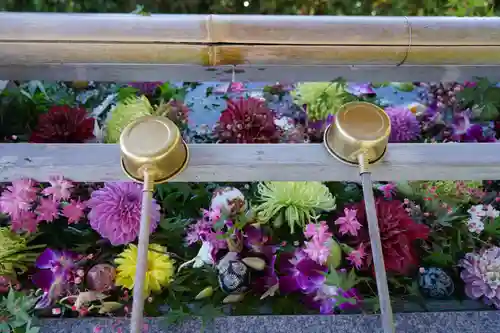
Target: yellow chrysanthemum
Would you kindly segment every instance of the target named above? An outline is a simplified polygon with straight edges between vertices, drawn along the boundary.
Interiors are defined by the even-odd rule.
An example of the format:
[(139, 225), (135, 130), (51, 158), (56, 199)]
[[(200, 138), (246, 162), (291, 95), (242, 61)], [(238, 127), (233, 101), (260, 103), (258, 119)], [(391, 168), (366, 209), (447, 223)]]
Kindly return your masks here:
[[(148, 257), (148, 265), (144, 285), (145, 298), (152, 292), (159, 292), (164, 287), (170, 284), (173, 279), (174, 271), (174, 262), (166, 253), (166, 248), (156, 244), (152, 244), (149, 246)], [(138, 250), (136, 245), (131, 244), (114, 260), (117, 265), (117, 272), (115, 284), (129, 289), (133, 289), (137, 263), (137, 258)]]
[(307, 107), (307, 112), (308, 118), (312, 121), (327, 119), (328, 115), (336, 113), (340, 107), (344, 104), (346, 92), (341, 84), (336, 82), (309, 82), (298, 84), (295, 90), (291, 92), (297, 104), (301, 105), (305, 104)]
[(257, 185), (258, 198), (262, 203), (255, 208), (259, 222), (266, 223), (275, 218), (273, 222), (276, 227), (280, 226), (284, 219), (289, 225), (291, 233), (294, 233), (295, 225), (303, 227), (314, 218), (316, 213), (320, 211), (330, 211), (335, 209), (335, 198), (326, 186), (320, 182), (264, 182)]

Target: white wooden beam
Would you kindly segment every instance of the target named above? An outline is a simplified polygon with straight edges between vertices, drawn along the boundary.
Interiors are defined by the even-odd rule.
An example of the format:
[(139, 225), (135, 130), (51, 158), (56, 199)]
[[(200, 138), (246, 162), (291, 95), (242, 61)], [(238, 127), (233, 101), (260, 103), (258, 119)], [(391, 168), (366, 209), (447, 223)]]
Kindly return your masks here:
[[(189, 146), (191, 154), (191, 159), (187, 169), (172, 181), (208, 182), (213, 181), (262, 181), (266, 180), (293, 181), (305, 180), (328, 181), (357, 181), (359, 177), (357, 168), (342, 164), (328, 154), (321, 144), (269, 144), (252, 145), (194, 144)], [(390, 144), (384, 161), (373, 167), (373, 179), (378, 180), (463, 180), (500, 179), (500, 144), (492, 143), (479, 144), (471, 143), (455, 144)], [(119, 146), (110, 144), (0, 144), (0, 181), (6, 182), (23, 177), (28, 177), (40, 181), (47, 181), (49, 176), (61, 174), (75, 181), (86, 181), (91, 182), (127, 180), (121, 169), (119, 161), (120, 157)]]

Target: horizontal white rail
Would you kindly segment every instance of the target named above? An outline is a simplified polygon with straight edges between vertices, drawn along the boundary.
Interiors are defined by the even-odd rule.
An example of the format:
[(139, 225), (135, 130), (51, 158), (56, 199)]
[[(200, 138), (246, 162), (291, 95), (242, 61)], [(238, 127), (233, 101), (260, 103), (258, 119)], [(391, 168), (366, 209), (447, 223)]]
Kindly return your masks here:
[(226, 81), (231, 80), (234, 68), (238, 80), (263, 81), (325, 81), (341, 76), (350, 81), (438, 81), (469, 80), (477, 76), (486, 76), (494, 80), (500, 80), (500, 18), (413, 17), (299, 16), (226, 15), (158, 15), (144, 16), (128, 14), (0, 13), (0, 79), (21, 79), (127, 81), (175, 80), (194, 81)]
[[(189, 146), (191, 157), (187, 170), (171, 181), (209, 182), (214, 181), (262, 181), (266, 180), (289, 181), (359, 181), (358, 168), (343, 164), (330, 156), (321, 144), (248, 144), (244, 145), (220, 144), (194, 144)], [(384, 160), (372, 168), (374, 180), (467, 180), (500, 179), (500, 144), (490, 143), (479, 144), (471, 143), (457, 143), (455, 144), (390, 144)], [(23, 177), (28, 177), (40, 181), (46, 181), (51, 176), (60, 174), (75, 181), (86, 181), (91, 182), (127, 180), (120, 167), (120, 153), (118, 145), (110, 144), (0, 144), (0, 181), (6, 182)]]

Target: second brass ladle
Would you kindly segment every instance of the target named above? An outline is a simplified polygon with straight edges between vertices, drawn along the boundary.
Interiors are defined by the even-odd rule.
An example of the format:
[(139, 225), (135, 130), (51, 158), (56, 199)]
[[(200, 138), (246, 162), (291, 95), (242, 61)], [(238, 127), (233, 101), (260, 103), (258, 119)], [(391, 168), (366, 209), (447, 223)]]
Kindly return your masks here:
[(382, 109), (370, 103), (362, 102), (353, 102), (343, 105), (335, 116), (335, 120), (326, 130), (324, 136), (324, 144), (329, 153), (337, 159), (344, 163), (355, 166), (359, 166), (369, 232), (372, 253), (381, 312), (382, 324), (384, 333), (391, 333), (395, 332), (392, 309), (389, 293), (377, 215), (376, 210), (371, 177), (368, 166), (382, 159), (386, 151), (391, 128), (390, 119)]

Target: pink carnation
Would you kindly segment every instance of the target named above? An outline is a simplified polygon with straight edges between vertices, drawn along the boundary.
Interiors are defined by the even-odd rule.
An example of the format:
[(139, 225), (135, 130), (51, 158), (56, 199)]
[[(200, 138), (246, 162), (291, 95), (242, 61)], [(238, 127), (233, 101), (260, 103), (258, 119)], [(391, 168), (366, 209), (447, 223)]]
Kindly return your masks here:
[(10, 215), (13, 220), (18, 218), (22, 212), (30, 210), (34, 201), (37, 199), (37, 190), (34, 186), (34, 182), (30, 179), (20, 179), (12, 182), (12, 185), (7, 187), (0, 197), (0, 212)]
[(52, 196), (53, 201), (58, 201), (62, 199), (67, 201), (71, 195), (71, 190), (74, 186), (71, 181), (65, 179), (61, 176), (53, 176), (49, 178), (49, 182), (51, 186), (43, 190), (43, 195)]
[[(140, 227), (142, 194), (142, 189), (140, 185), (132, 182), (113, 182), (106, 183), (104, 187), (93, 192), (90, 200), (86, 203), (90, 209), (88, 216), (91, 227), (99, 233), (103, 237), (109, 239), (112, 245), (118, 245), (127, 244), (135, 240), (138, 236)], [(153, 198), (151, 203), (150, 230), (151, 234), (156, 229), (160, 219), (160, 207)]]

